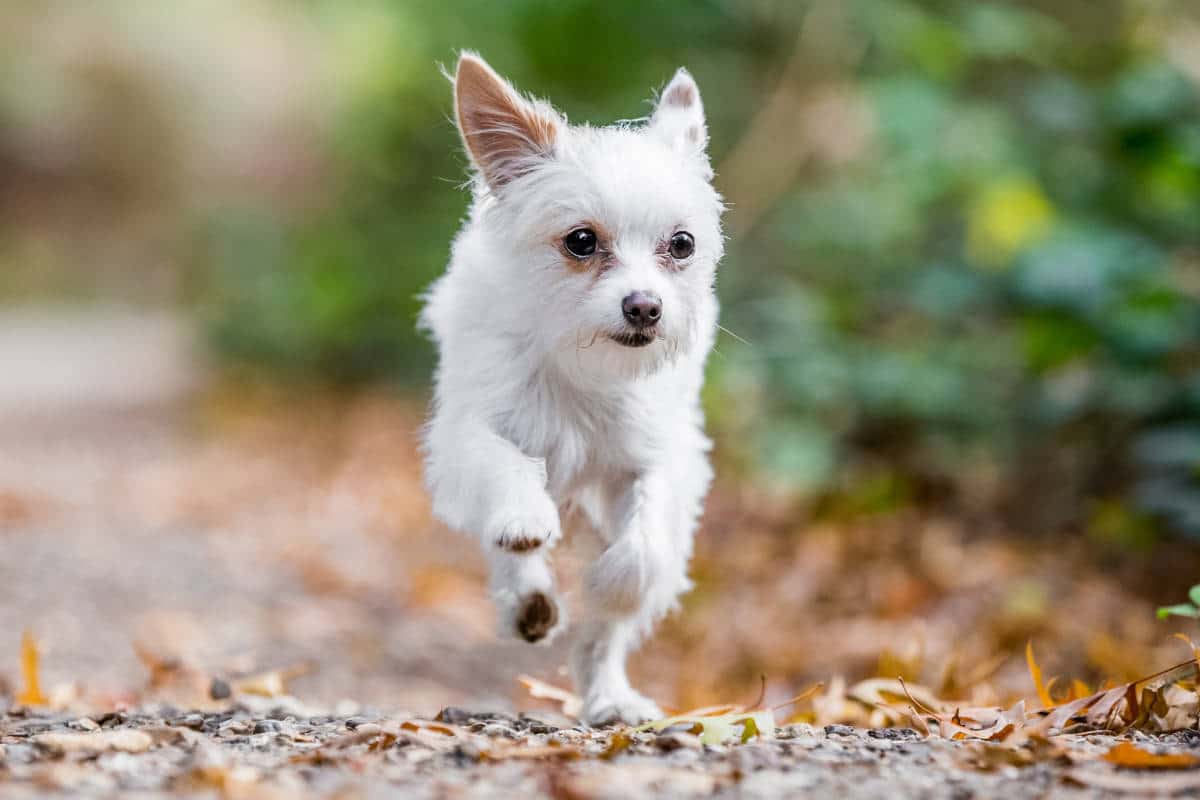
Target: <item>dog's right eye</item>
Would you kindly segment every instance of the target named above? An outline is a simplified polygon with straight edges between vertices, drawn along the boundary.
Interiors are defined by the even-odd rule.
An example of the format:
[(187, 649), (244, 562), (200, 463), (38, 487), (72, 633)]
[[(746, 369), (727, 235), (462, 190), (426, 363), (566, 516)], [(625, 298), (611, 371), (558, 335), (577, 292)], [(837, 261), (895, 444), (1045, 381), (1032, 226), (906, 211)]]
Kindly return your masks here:
[(563, 240), (565, 249), (574, 256), (580, 258), (585, 258), (595, 254), (597, 247), (597, 237), (595, 232), (588, 228), (579, 228), (569, 233)]

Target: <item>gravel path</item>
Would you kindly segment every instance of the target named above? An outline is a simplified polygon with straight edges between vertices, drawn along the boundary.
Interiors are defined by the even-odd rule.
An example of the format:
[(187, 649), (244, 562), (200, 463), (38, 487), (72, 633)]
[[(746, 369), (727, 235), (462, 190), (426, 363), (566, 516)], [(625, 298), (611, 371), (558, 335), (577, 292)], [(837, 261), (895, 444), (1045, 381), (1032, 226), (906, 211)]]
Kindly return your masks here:
[[(1124, 793), (1170, 795), (1200, 792), (1200, 769), (1125, 770), (1100, 759), (1118, 740), (1112, 736), (1057, 737), (1062, 750), (1046, 759), (1026, 749), (918, 736), (913, 730), (794, 725), (776, 729), (774, 736), (741, 744), (705, 745), (683, 725), (657, 733), (585, 729), (552, 712), (518, 715), (467, 712), (449, 707), (433, 721), (365, 713), (350, 717), (315, 714), (286, 699), (239, 704), (221, 711), (184, 711), (161, 707), (89, 717), (11, 711), (0, 719), (0, 797), (22, 798), (51, 794), (100, 797), (135, 792), (141, 797), (185, 794), (220, 797), (509, 797), (594, 798), (643, 796), (768, 798), (800, 794), (818, 797), (863, 798), (891, 797), (966, 798), (1098, 797)], [(1190, 755), (1200, 751), (1200, 737), (1191, 733), (1138, 738), (1143, 750)]]
[[(414, 708), (427, 715), (443, 705), (508, 710), (537, 704), (514, 679), (522, 673), (562, 684), (563, 644), (536, 649), (496, 637), (479, 554), (430, 521), (414, 446), (422, 409), (385, 397), (323, 399), (193, 390), (204, 372), (188, 355), (188, 332), (171, 319), (0, 314), (0, 506), (0, 711), (21, 686), (21, 631), (29, 630), (41, 652), (41, 683), (57, 713), (11, 709), (0, 714), (0, 800), (38, 796), (194, 795), (225, 798), (324, 797), (841, 797), (1024, 797), (1200, 794), (1200, 736), (1136, 737), (1141, 750), (1179, 756), (1153, 770), (1121, 769), (1101, 759), (1118, 741), (1110, 736), (1056, 737), (1057, 747), (1036, 749), (922, 738), (912, 731), (790, 726), (744, 744), (703, 745), (687, 729), (627, 734), (584, 730), (550, 711), (524, 715), (446, 711), (437, 723), (393, 710)], [(988, 678), (1003, 698), (1030, 687), (1019, 647), (1032, 636), (1051, 639), (1059, 674), (1077, 674), (1080, 655), (1105, 642), (1120, 674), (1142, 675), (1179, 660), (1179, 645), (1153, 617), (1151, 603), (1124, 591), (1122, 576), (1091, 573), (1056, 549), (1052, 560), (992, 540), (970, 541), (950, 527), (908, 523), (784, 536), (728, 488), (712, 500), (694, 569), (701, 582), (687, 614), (671, 621), (633, 663), (637, 685), (663, 703), (686, 706), (745, 699), (761, 674), (771, 678), (767, 703), (780, 701), (829, 676), (874, 674), (885, 654), (895, 662), (913, 641), (943, 648), (929, 663), (985, 664), (1002, 648), (1014, 654)], [(238, 694), (211, 701), (210, 681), (306, 666), (287, 686), (301, 701)], [(847, 718), (842, 699), (816, 719), (874, 725), (870, 705)], [(1189, 579), (1200, 562), (1184, 552), (1173, 559)]]

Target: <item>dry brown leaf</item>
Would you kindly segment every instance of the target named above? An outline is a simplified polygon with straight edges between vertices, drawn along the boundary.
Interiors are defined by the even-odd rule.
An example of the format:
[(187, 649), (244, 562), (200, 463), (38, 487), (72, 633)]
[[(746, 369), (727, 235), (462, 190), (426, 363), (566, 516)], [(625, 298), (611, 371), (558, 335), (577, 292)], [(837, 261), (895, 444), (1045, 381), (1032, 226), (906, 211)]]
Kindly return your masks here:
[(874, 678), (858, 682), (847, 691), (848, 698), (872, 707), (887, 706), (892, 703), (900, 702), (906, 699), (934, 710), (939, 710), (947, 707), (946, 703), (935, 696), (931, 690), (923, 686), (889, 678)]
[(614, 733), (610, 738), (608, 746), (598, 757), (604, 760), (611, 760), (631, 746), (633, 742), (633, 737), (626, 731), (622, 730)]
[(776, 711), (789, 705), (798, 705), (813, 696), (824, 688), (824, 684), (813, 684), (802, 692), (784, 700), (784, 702), (773, 705), (769, 710)]
[(544, 745), (528, 745), (512, 744), (499, 739), (494, 746), (480, 753), (480, 760), (496, 761), (520, 759), (525, 760), (572, 760), (582, 758), (585, 753), (577, 746), (552, 741)]
[(41, 690), (39, 666), (39, 651), (35, 638), (29, 630), (25, 630), (22, 635), (21, 646), (21, 669), (24, 688), (15, 699), (18, 704), (30, 706), (42, 706), (48, 704), (48, 699)]
[(1177, 632), (1173, 636), (1188, 645), (1198, 666), (1200, 666), (1200, 645), (1198, 645), (1188, 636), (1181, 632)]
[(1086, 767), (1078, 767), (1065, 773), (1062, 778), (1068, 782), (1109, 792), (1142, 796), (1169, 796), (1200, 791), (1200, 772), (1157, 773), (1148, 771), (1128, 772), (1095, 769)]
[(405, 721), (400, 725), (401, 729), (414, 732), (429, 731), (443, 735), (453, 737), (459, 735), (456, 730), (444, 724), (426, 720), (414, 719)]
[(26, 495), (7, 490), (0, 490), (0, 527), (26, 525), (36, 518), (45, 502), (40, 498), (34, 499)]
[(1121, 767), (1139, 769), (1185, 769), (1194, 767), (1200, 764), (1200, 758), (1194, 755), (1186, 753), (1159, 754), (1153, 753), (1138, 747), (1130, 742), (1121, 742), (1113, 747), (1103, 756), (1103, 760)]
[(975, 742), (965, 745), (962, 763), (971, 768), (983, 771), (991, 771), (1009, 766), (1023, 767), (1035, 764), (1069, 759), (1069, 751), (1056, 741), (1039, 736), (1013, 737), (1020, 740), (1019, 746), (1015, 741), (1001, 744), (989, 742)]
[(1027, 716), (1023, 700), (1008, 709), (990, 708), (969, 708), (956, 710), (953, 715), (931, 715), (933, 720), (937, 722), (940, 735), (950, 739), (979, 739), (991, 741), (1008, 741), (1014, 733), (1025, 727)]
[(531, 696), (538, 699), (546, 699), (559, 703), (562, 713), (573, 718), (577, 718), (582, 709), (582, 701), (578, 696), (567, 690), (545, 682), (528, 675), (519, 675), (518, 680), (526, 689)]
[(742, 706), (734, 704), (727, 704), (725, 705), (716, 705), (708, 706), (672, 713), (672, 716), (683, 717), (711, 717), (740, 712), (746, 710)]
[(119, 729), (87, 733), (50, 732), (35, 735), (31, 738), (35, 745), (54, 752), (96, 752), (115, 751), (133, 753), (144, 752), (154, 745), (155, 739), (151, 734), (140, 730)]
[(235, 692), (273, 698), (283, 696), (288, 694), (287, 682), (312, 671), (314, 666), (310, 663), (303, 663), (289, 667), (268, 671), (245, 677), (232, 681), (232, 686)]
[(1042, 670), (1036, 661), (1033, 652), (1032, 641), (1027, 641), (1026, 654), (1026, 659), (1028, 668), (1036, 689), (1039, 700), (1042, 704), (1043, 708), (1050, 709), (1055, 705), (1049, 691), (1049, 686), (1043, 682)]
[(140, 642), (133, 642), (133, 648), (136, 656), (149, 673), (148, 686), (152, 689), (156, 689), (173, 682), (186, 674), (189, 678), (194, 671), (185, 665), (179, 658), (161, 655), (152, 651), (149, 647)]

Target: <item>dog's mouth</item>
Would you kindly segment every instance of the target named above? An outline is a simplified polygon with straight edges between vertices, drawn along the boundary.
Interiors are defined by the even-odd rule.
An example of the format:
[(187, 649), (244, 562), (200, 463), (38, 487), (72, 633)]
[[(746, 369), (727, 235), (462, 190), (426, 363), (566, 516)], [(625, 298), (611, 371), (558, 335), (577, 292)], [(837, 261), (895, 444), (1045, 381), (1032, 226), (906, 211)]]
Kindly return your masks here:
[(609, 334), (609, 338), (621, 345), (626, 347), (637, 348), (644, 347), (653, 342), (656, 337), (652, 333), (639, 331), (629, 331), (627, 332)]

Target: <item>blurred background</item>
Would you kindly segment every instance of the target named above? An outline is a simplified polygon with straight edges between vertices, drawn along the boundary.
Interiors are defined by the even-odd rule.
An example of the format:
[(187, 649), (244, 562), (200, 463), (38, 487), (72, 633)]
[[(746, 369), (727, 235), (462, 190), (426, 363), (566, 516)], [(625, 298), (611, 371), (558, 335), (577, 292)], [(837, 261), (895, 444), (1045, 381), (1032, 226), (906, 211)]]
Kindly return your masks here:
[(74, 701), (113, 705), (164, 690), (163, 664), (207, 677), (306, 663), (294, 692), (315, 702), (353, 701), (431, 713), (445, 703), (529, 706), (516, 673), (562, 684), (563, 647), (535, 650), (496, 638), (475, 546), (430, 521), (415, 449), (434, 353), (414, 329), (420, 293), (441, 271), (466, 206), (464, 157), (451, 121), (450, 86), (440, 72), (463, 47), (477, 50), (522, 89), (549, 98), (573, 120), (602, 123), (645, 116), (652, 92), (685, 64), (702, 86), (730, 242), (719, 280), (724, 325), (704, 395), (720, 474), (698, 542), (695, 590), (634, 666), (652, 695), (673, 707), (752, 699), (765, 675), (771, 696), (787, 697), (816, 681), (902, 675), (941, 694), (992, 702), (1030, 692), (1022, 652), (1031, 639), (1047, 672), (1095, 682), (1145, 674), (1189, 655), (1170, 635), (1196, 623), (1155, 621), (1154, 607), (1181, 600), (1200, 573), (1200, 13), (1191, 0), (706, 0), (692, 3), (181, 0), (173, 4), (12, 0), (0, 6), (0, 674), (14, 687), (21, 630), (36, 631), (48, 680)]

